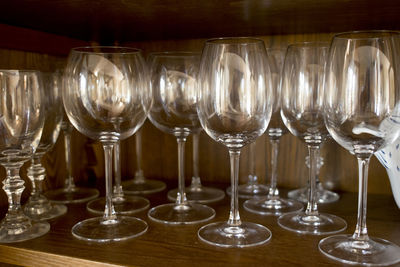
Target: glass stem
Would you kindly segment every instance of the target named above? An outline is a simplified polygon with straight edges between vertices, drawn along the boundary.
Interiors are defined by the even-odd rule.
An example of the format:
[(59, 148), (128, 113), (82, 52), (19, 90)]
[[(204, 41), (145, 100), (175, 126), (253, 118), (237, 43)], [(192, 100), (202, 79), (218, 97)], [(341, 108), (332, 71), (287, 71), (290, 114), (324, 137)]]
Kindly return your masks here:
[(257, 184), (257, 177), (255, 173), (255, 159), (256, 147), (256, 143), (254, 142), (249, 145), (249, 163), (248, 161), (249, 167), (248, 184)]
[(355, 231), (353, 235), (353, 238), (360, 241), (365, 241), (369, 240), (367, 229), (366, 219), (367, 211), (367, 197), (368, 175), (368, 169), (369, 165), (370, 157), (364, 158), (357, 157), (358, 161), (359, 175), (359, 179), (358, 210), (357, 223)]
[(136, 164), (137, 170), (135, 173), (135, 178), (134, 176), (135, 183), (141, 184), (145, 183), (145, 179), (142, 168), (142, 133), (141, 128), (135, 135), (135, 139), (136, 157)]
[(197, 188), (201, 187), (201, 182), (199, 174), (199, 151), (198, 153), (199, 147), (199, 142), (200, 132), (197, 132), (193, 134), (193, 174), (191, 183), (191, 187), (193, 187)]
[(279, 191), (277, 188), (277, 168), (279, 149), (279, 142), (280, 142), (279, 138), (274, 137), (276, 138), (271, 138), (270, 141), (272, 147), (271, 156), (271, 172), (272, 170), (271, 176), (271, 180), (270, 185), (269, 192), (268, 194), (269, 198), (278, 198), (279, 196)]
[(22, 212), (21, 205), (21, 195), (25, 188), (24, 181), (20, 178), (19, 173), (20, 168), (22, 164), (20, 166), (6, 167), (6, 171), (7, 175), (6, 179), (3, 182), (3, 189), (7, 195), (9, 207), (8, 205), (8, 211), (5, 220), (9, 220), (11, 222), (15, 223), (15, 219), (21, 216)]
[(176, 202), (177, 205), (187, 204), (187, 200), (185, 190), (185, 176), (184, 167), (185, 161), (184, 163), (185, 157), (185, 147), (186, 137), (177, 137), (178, 149), (178, 192)]
[(115, 184), (113, 190), (113, 197), (119, 199), (117, 198), (122, 198), (125, 196), (124, 195), (121, 183), (121, 171), (120, 152), (120, 141), (119, 141), (114, 144), (114, 166)]
[(112, 160), (114, 144), (112, 143), (103, 143), (104, 156), (105, 160), (105, 169), (106, 191), (106, 200), (105, 211), (103, 217), (105, 223), (110, 223), (116, 220), (116, 215), (113, 204), (112, 195)]
[(227, 222), (229, 226), (233, 226), (233, 227), (242, 225), (241, 224), (239, 210), (238, 191), (239, 169), (240, 150), (230, 149), (229, 152), (230, 157), (231, 175), (231, 190), (232, 188), (231, 197), (231, 206), (229, 218), (228, 222)]
[(64, 132), (63, 130), (64, 138), (65, 154), (66, 170), (67, 174), (67, 178), (65, 182), (65, 187), (67, 190), (68, 191), (72, 191), (75, 187), (74, 178), (73, 180), (72, 171), (71, 152), (71, 133), (69, 130), (65, 130)]
[(319, 146), (315, 145), (308, 145), (310, 163), (309, 174), (309, 191), (307, 208), (305, 212), (306, 215), (311, 216), (318, 216), (318, 210), (316, 196), (316, 183), (317, 163), (317, 159), (319, 152)]
[(30, 201), (34, 201), (38, 200), (41, 194), (42, 188), (42, 183), (46, 176), (46, 171), (44, 167), (42, 166), (41, 161), (41, 156), (34, 154), (32, 159), (31, 161), (31, 165), (28, 169), (27, 171), (27, 175), (31, 181), (32, 183), (32, 188)]

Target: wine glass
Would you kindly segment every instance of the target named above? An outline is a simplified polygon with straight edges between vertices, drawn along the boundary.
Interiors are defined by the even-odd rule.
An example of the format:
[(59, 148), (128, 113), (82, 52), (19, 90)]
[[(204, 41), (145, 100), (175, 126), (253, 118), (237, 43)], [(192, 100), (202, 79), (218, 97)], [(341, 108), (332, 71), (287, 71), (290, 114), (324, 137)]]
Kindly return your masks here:
[(400, 36), (399, 32), (381, 31), (372, 31), (368, 32), (353, 32), (334, 35), (330, 48), (325, 97), (324, 102), (326, 126), (332, 138), (357, 158), (359, 171), (359, 191), (357, 225), (353, 235), (337, 235), (325, 238), (319, 242), (319, 248), (322, 253), (331, 258), (344, 263), (367, 265), (387, 265), (396, 263), (400, 261), (400, 247), (386, 240), (369, 236), (366, 223), (367, 201), (368, 168), (370, 159), (374, 152), (393, 142), (399, 135), (400, 98), (398, 65), (399, 61)]
[(49, 220), (61, 216), (67, 212), (67, 208), (65, 205), (52, 203), (42, 194), (42, 183), (46, 176), (46, 170), (41, 163), (42, 158), (54, 145), (58, 137), (63, 116), (61, 92), (61, 85), (62, 81), (60, 73), (54, 72), (56, 73), (42, 73), (42, 77), (45, 93), (43, 100), (45, 113), (44, 118), (44, 124), (40, 141), (31, 161), (31, 165), (27, 170), (27, 175), (31, 181), (32, 185), (32, 189), (31, 194), (27, 202), (24, 206), (24, 211), (27, 216), (34, 220)]
[[(269, 187), (265, 184), (259, 183), (255, 168), (256, 156), (256, 142), (254, 142), (249, 144), (248, 157), (249, 174), (246, 177), (246, 183), (238, 186), (238, 197), (240, 198), (249, 199), (255, 197), (261, 197), (266, 195), (269, 191)], [(231, 196), (232, 189), (230, 185), (226, 190), (227, 194)]]
[[(316, 196), (317, 202), (321, 204), (325, 204), (335, 202), (339, 200), (340, 196), (336, 193), (332, 191), (325, 189), (319, 179), (320, 169), (324, 163), (324, 158), (320, 156), (318, 151), (317, 159), (316, 182)], [(288, 192), (288, 197), (307, 204), (307, 197), (309, 193), (309, 186), (308, 186), (293, 190)], [(306, 167), (310, 168), (309, 156), (306, 156), (305, 161)]]
[[(206, 187), (202, 185), (200, 176), (199, 175), (199, 141), (201, 130), (201, 128), (193, 133), (192, 137), (193, 149), (193, 174), (190, 186), (185, 188), (186, 197), (188, 201), (191, 201), (206, 204), (204, 203), (209, 203), (216, 202), (223, 199), (225, 195), (224, 191), (216, 188), (210, 187)], [(177, 197), (178, 189), (173, 189), (168, 192), (168, 200), (175, 201)]]
[(22, 165), (32, 157), (39, 143), (43, 127), (44, 119), (44, 108), (41, 76), (38, 71), (0, 70), (0, 136), (0, 163), (5, 169), (7, 175), (3, 182), (3, 189), (7, 195), (8, 203), (9, 204), (7, 213), (0, 224), (0, 243), (10, 243), (23, 241), (32, 239), (43, 235), (50, 230), (50, 225), (46, 222), (34, 222), (24, 214), (20, 203), (21, 195), (24, 190), (24, 181), (19, 177), (19, 172)]
[(126, 194), (149, 194), (158, 192), (162, 191), (166, 188), (166, 184), (162, 181), (147, 179), (144, 175), (144, 173), (141, 166), (142, 166), (142, 131), (141, 129), (136, 132), (135, 136), (136, 158), (136, 164), (137, 170), (135, 173), (134, 179), (127, 181), (123, 183), (123, 189)]
[(285, 229), (299, 233), (317, 235), (340, 232), (344, 230), (347, 225), (344, 220), (334, 215), (318, 212), (318, 203), (316, 200), (316, 175), (318, 151), (328, 135), (323, 118), (323, 99), (324, 79), (327, 55), (329, 46), (327, 43), (313, 43), (311, 42), (294, 44), (289, 46), (286, 54), (282, 77), (281, 90), (282, 90), (281, 115), (284, 123), (291, 133), (306, 143), (309, 151), (310, 160), (309, 179), (310, 192), (308, 198), (307, 210), (303, 211), (288, 213), (279, 217), (278, 224)]
[(287, 129), (283, 123), (280, 114), (281, 93), (280, 82), (284, 57), (286, 49), (273, 48), (275, 49), (267, 49), (267, 52), (270, 65), (273, 90), (275, 90), (275, 94), (274, 107), (270, 122), (267, 129), (267, 132), (272, 149), (271, 158), (271, 179), (269, 191), (264, 197), (250, 199), (244, 202), (244, 208), (251, 212), (264, 215), (273, 215), (277, 216), (282, 214), (301, 210), (304, 207), (302, 203), (292, 200), (279, 197), (279, 191), (277, 187), (277, 171), (279, 144), (281, 136), (287, 133)]
[(159, 129), (176, 137), (178, 145), (178, 180), (179, 192), (174, 203), (160, 205), (149, 210), (148, 215), (152, 220), (163, 223), (170, 224), (191, 224), (203, 222), (212, 219), (215, 215), (214, 209), (202, 204), (188, 202), (186, 197), (185, 188), (184, 163), (184, 149), (187, 136), (195, 130), (200, 128), (198, 117), (196, 111), (197, 104), (196, 91), (199, 60), (200, 56), (196, 53), (186, 52), (163, 52), (150, 54), (151, 78), (151, 83), (153, 95), (153, 106), (149, 114), (150, 121)]
[[(121, 174), (120, 151), (120, 140), (114, 144), (114, 176), (115, 184), (113, 188), (113, 193), (112, 200), (114, 205), (114, 209), (116, 214), (127, 215), (135, 213), (142, 211), (146, 209), (150, 206), (150, 202), (145, 198), (137, 196), (129, 196), (125, 195), (124, 191), (121, 184)], [(102, 214), (104, 211), (104, 207), (106, 204), (106, 198), (102, 197), (93, 200), (87, 203), (87, 210), (93, 213)]]
[(77, 203), (83, 203), (98, 197), (99, 195), (99, 190), (92, 188), (78, 187), (75, 185), (74, 178), (72, 174), (71, 147), (71, 136), (73, 129), (73, 127), (69, 121), (64, 111), (63, 119), (61, 125), (61, 131), (63, 132), (64, 140), (65, 157), (66, 169), (66, 178), (64, 183), (64, 187), (58, 189), (46, 191), (44, 194), (51, 202), (56, 203), (66, 204)]
[(120, 216), (116, 214), (112, 197), (112, 159), (114, 145), (120, 140), (126, 139), (137, 131), (145, 120), (151, 104), (151, 99), (148, 84), (148, 77), (145, 63), (140, 50), (132, 48), (116, 47), (82, 47), (73, 49), (68, 58), (66, 73), (66, 83), (63, 92), (64, 107), (70, 121), (75, 128), (83, 134), (102, 143), (105, 157), (106, 204), (103, 216), (84, 220), (74, 225), (72, 229), (72, 234), (79, 239), (96, 242), (120, 241), (135, 237), (145, 233), (148, 227), (146, 222), (137, 218), (126, 216)]
[(224, 38), (208, 40), (205, 44), (201, 60), (199, 82), (199, 96), (198, 114), (202, 127), (209, 136), (227, 147), (230, 155), (231, 173), (231, 208), (228, 222), (216, 222), (201, 227), (198, 232), (199, 239), (211, 245), (222, 247), (246, 247), (264, 244), (271, 238), (271, 231), (264, 226), (249, 222), (241, 221), (239, 213), (238, 190), (239, 161), (241, 148), (247, 144), (254, 142), (256, 138), (263, 134), (266, 129), (271, 116), (274, 97), (270, 82), (271, 77), (264, 42), (258, 38)]

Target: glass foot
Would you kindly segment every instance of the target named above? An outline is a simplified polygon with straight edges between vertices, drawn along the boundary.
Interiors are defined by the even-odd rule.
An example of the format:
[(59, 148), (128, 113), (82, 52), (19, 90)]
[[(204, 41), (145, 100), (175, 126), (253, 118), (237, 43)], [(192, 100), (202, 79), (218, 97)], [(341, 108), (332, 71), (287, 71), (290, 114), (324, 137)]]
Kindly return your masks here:
[(171, 224), (194, 224), (204, 222), (214, 218), (215, 214), (215, 210), (205, 205), (193, 203), (182, 204), (178, 205), (174, 203), (164, 204), (153, 208), (149, 210), (148, 214), (149, 218), (155, 221), (160, 223)]
[(30, 219), (26, 217), (26, 222), (22, 225), (18, 223), (15, 224), (11, 223), (7, 223), (3, 222), (0, 226), (0, 243), (12, 243), (25, 241), (33, 239), (41, 236), (49, 232), (50, 228), (50, 224), (47, 222), (36, 222), (30, 221)]
[(280, 215), (292, 212), (299, 211), (303, 209), (303, 204), (299, 202), (292, 200), (280, 198), (275, 198), (266, 197), (262, 198), (255, 198), (245, 201), (243, 205), (246, 210), (253, 213), (264, 215), (269, 215), (280, 216)]
[(329, 214), (325, 214), (321, 213), (316, 216), (306, 215), (304, 211), (302, 212), (294, 212), (282, 215), (278, 219), (278, 224), (284, 229), (302, 234), (306, 234), (319, 235), (337, 233), (342, 231), (346, 229), (347, 224), (344, 220), (337, 216)]
[[(127, 215), (139, 212), (145, 210), (150, 207), (150, 201), (145, 198), (137, 196), (125, 196), (123, 197), (113, 198), (114, 209), (116, 214), (123, 215)], [(106, 200), (103, 196), (102, 198), (95, 199), (91, 201), (87, 204), (87, 210), (93, 213), (98, 214), (103, 214), (105, 209)]]
[[(189, 202), (193, 202), (205, 204), (208, 203), (216, 202), (223, 199), (225, 197), (225, 193), (222, 190), (214, 188), (202, 186), (194, 187), (190, 186), (185, 188), (186, 197)], [(171, 201), (176, 201), (178, 189), (176, 188), (177, 189), (173, 189), (168, 192), (168, 199)]]
[(166, 188), (166, 184), (164, 182), (156, 180), (151, 180), (147, 179), (143, 181), (145, 182), (139, 183), (135, 183), (134, 180), (123, 182), (123, 190), (125, 194), (149, 194), (158, 192), (162, 191)]
[[(239, 198), (243, 198), (248, 199), (255, 197), (262, 197), (267, 195), (269, 191), (269, 187), (265, 185), (261, 184), (244, 184), (238, 186), (238, 194)], [(230, 197), (232, 189), (229, 186), (226, 190), (227, 193)]]
[(74, 189), (61, 188), (61, 189), (47, 191), (44, 194), (51, 202), (61, 204), (83, 203), (96, 198), (99, 196), (99, 192), (97, 189), (77, 187), (72, 188)]
[(24, 206), (24, 213), (30, 218), (35, 221), (50, 220), (66, 214), (67, 210), (66, 206), (62, 204), (53, 204), (48, 201), (46, 201), (46, 203), (37, 202), (33, 203), (29, 202)]
[(249, 247), (254, 246), (261, 245), (269, 241), (272, 235), (269, 229), (261, 225), (253, 223), (247, 222), (242, 222), (240, 226), (231, 226), (226, 223), (228, 222), (216, 222), (204, 226), (199, 229), (198, 234), (199, 239), (204, 242), (214, 246), (223, 247)]
[[(329, 190), (323, 189), (317, 189), (316, 194), (316, 198), (318, 202), (318, 203), (322, 204), (331, 203), (339, 200), (339, 194), (336, 193)], [(288, 197), (295, 200), (299, 201), (303, 203), (307, 203), (308, 201), (308, 188), (301, 188), (299, 189), (293, 190), (289, 192), (288, 193)]]
[(147, 223), (140, 219), (132, 217), (122, 216), (117, 216), (115, 220), (106, 221), (101, 217), (97, 217), (85, 220), (78, 223), (74, 225), (71, 231), (74, 237), (85, 241), (96, 242), (103, 242), (120, 241), (130, 239), (139, 236), (143, 234), (147, 231), (148, 227)]
[(356, 264), (370, 266), (381, 266), (394, 264), (400, 262), (400, 247), (384, 239), (370, 237), (368, 241), (357, 241), (350, 235), (336, 235), (334, 236), (326, 237), (319, 242), (319, 250), (325, 255), (330, 258), (346, 264)]

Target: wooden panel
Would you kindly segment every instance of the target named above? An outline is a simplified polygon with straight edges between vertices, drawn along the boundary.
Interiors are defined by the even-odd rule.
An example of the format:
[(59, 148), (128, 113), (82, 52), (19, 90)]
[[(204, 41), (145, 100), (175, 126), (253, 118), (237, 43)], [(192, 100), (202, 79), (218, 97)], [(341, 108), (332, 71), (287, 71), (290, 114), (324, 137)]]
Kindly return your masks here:
[(400, 2), (395, 0), (383, 0), (379, 1), (371, 0), (304, 0), (288, 1), (274, 0), (264, 1), (242, 0), (205, 0), (201, 1), (195, 0), (178, 1), (174, 0), (149, 0), (144, 2), (137, 0), (122, 1), (92, 0), (15, 0), (11, 1), (1, 1), (0, 8), (2, 12), (0, 19), (0, 23), (29, 28), (90, 41), (97, 41), (104, 44), (110, 44), (116, 41), (120, 42), (137, 40), (205, 38), (221, 36), (287, 34), (300, 33), (333, 32), (366, 29), (400, 29), (400, 24), (398, 17), (400, 10)]

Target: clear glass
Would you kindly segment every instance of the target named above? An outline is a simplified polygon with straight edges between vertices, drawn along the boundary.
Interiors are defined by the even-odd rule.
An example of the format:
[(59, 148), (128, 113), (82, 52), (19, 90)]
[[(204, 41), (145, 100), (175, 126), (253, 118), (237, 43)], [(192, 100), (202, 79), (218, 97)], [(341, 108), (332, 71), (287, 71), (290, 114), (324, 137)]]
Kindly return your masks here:
[[(193, 174), (190, 186), (185, 188), (186, 197), (189, 202), (196, 202), (204, 204), (209, 203), (215, 202), (219, 201), (223, 199), (225, 195), (224, 191), (216, 188), (203, 186), (201, 180), (199, 173), (199, 141), (201, 130), (200, 130), (193, 133), (192, 137), (193, 137), (192, 141), (193, 145)], [(171, 201), (175, 201), (177, 197), (178, 192), (178, 188), (168, 191), (168, 199)]]
[[(269, 191), (269, 187), (265, 184), (259, 183), (258, 177), (256, 174), (255, 166), (256, 156), (256, 142), (254, 142), (249, 145), (248, 159), (249, 173), (246, 177), (246, 183), (238, 186), (238, 194), (239, 198), (249, 199), (255, 197), (261, 197), (266, 195)], [(232, 187), (230, 186), (225, 190), (230, 197), (232, 193)]]
[(0, 164), (5, 168), (7, 177), (3, 180), (3, 187), (8, 199), (8, 210), (5, 216), (0, 223), (0, 243), (13, 243), (32, 239), (46, 234), (50, 229), (50, 225), (46, 222), (34, 222), (24, 214), (20, 204), (21, 195), (25, 188), (24, 183), (19, 174), (20, 169), (25, 162), (31, 159), (39, 143), (43, 127), (44, 119), (44, 114), (43, 91), (41, 77), (39, 73), (35, 71), (0, 70), (0, 118)]
[[(316, 199), (319, 204), (325, 204), (335, 202), (339, 200), (340, 196), (336, 193), (332, 191), (325, 189), (319, 178), (320, 174), (320, 169), (324, 163), (324, 158), (319, 155), (317, 157), (316, 184)], [(292, 190), (288, 192), (288, 197), (304, 203), (307, 203), (309, 192), (309, 186), (307, 182), (307, 186), (298, 189)], [(306, 156), (305, 161), (306, 166), (310, 169), (310, 161), (309, 156)], [(319, 154), (319, 150), (318, 153)]]
[(126, 194), (149, 194), (156, 193), (162, 191), (166, 188), (166, 184), (164, 182), (156, 180), (147, 179), (144, 175), (142, 168), (142, 130), (140, 129), (135, 135), (136, 159), (136, 165), (137, 169), (134, 179), (124, 182), (123, 183), (123, 189)]
[[(125, 215), (133, 214), (148, 209), (151, 203), (146, 198), (137, 196), (128, 196), (124, 194), (123, 188), (121, 184), (121, 174), (120, 151), (120, 143), (119, 141), (114, 144), (114, 176), (115, 184), (113, 188), (113, 194), (112, 199), (114, 207), (116, 214)], [(87, 210), (93, 213), (101, 214), (104, 212), (104, 208), (106, 204), (106, 197), (102, 197), (88, 202), (87, 206)]]
[(270, 239), (272, 234), (269, 229), (261, 225), (241, 220), (239, 212), (238, 189), (239, 162), (240, 152), (243, 146), (252, 142), (265, 132), (272, 113), (274, 96), (271, 86), (271, 76), (265, 48), (263, 41), (255, 38), (221, 38), (207, 41), (203, 49), (200, 70), (198, 99), (199, 97), (198, 114), (202, 127), (211, 138), (227, 147), (230, 155), (232, 192), (231, 199), (231, 208), (228, 221), (211, 223), (200, 228), (198, 232), (199, 239), (204, 242), (219, 247), (249, 247), (264, 244)]
[(74, 178), (72, 174), (71, 147), (71, 135), (73, 130), (73, 126), (71, 125), (65, 113), (63, 120), (61, 124), (61, 130), (63, 134), (64, 138), (65, 159), (66, 167), (66, 178), (64, 183), (64, 187), (58, 189), (46, 191), (44, 194), (51, 202), (64, 204), (81, 203), (97, 198), (99, 196), (99, 192), (97, 189), (93, 188), (78, 187), (75, 185)]
[(31, 194), (27, 202), (24, 206), (24, 213), (32, 219), (36, 221), (52, 219), (64, 215), (67, 211), (67, 207), (62, 204), (55, 204), (50, 202), (42, 193), (42, 183), (46, 176), (46, 170), (41, 163), (41, 160), (45, 153), (51, 149), (57, 140), (60, 130), (63, 114), (61, 92), (61, 84), (62, 82), (61, 73), (42, 73), (45, 94), (43, 99), (45, 112), (44, 119), (44, 124), (40, 141), (31, 161), (31, 165), (27, 170), (27, 175), (31, 181), (32, 185), (32, 189)]
[(160, 223), (173, 224), (189, 224), (200, 223), (212, 219), (215, 215), (214, 209), (202, 204), (190, 202), (186, 199), (185, 185), (184, 162), (185, 143), (187, 136), (200, 128), (198, 117), (196, 111), (197, 103), (196, 92), (199, 58), (199, 54), (186, 52), (166, 52), (164, 53), (155, 53), (150, 55), (151, 77), (151, 83), (153, 95), (153, 106), (149, 114), (149, 119), (157, 128), (166, 133), (172, 134), (176, 137), (178, 145), (178, 186), (179, 192), (174, 203), (160, 205), (149, 210), (148, 214), (149, 218)]
[(148, 227), (146, 222), (137, 218), (117, 215), (114, 208), (112, 189), (112, 176), (113, 148), (118, 141), (129, 137), (137, 131), (144, 122), (151, 106), (151, 93), (148, 83), (148, 76), (145, 63), (140, 50), (120, 47), (83, 47), (73, 49), (68, 58), (63, 96), (65, 110), (70, 121), (75, 128), (83, 134), (102, 143), (105, 157), (106, 204), (103, 216), (84, 220), (74, 225), (72, 229), (72, 235), (79, 239), (95, 242), (105, 242), (126, 240), (144, 234)]
[(399, 122), (400, 108), (399, 66), (400, 36), (399, 32), (378, 31), (360, 32), (337, 34), (333, 39), (329, 55), (326, 89), (324, 103), (326, 126), (332, 138), (357, 158), (359, 171), (359, 190), (357, 223), (354, 235), (337, 235), (325, 238), (319, 242), (319, 250), (327, 256), (342, 263), (376, 266), (394, 264), (400, 261), (400, 247), (393, 243), (379, 238), (369, 237), (366, 223), (367, 201), (368, 168), (370, 159), (374, 152), (395, 141), (400, 132)]
[(285, 214), (279, 217), (278, 224), (283, 228), (297, 233), (319, 235), (323, 234), (336, 233), (344, 230), (347, 225), (344, 220), (334, 215), (323, 213), (319, 213), (316, 198), (316, 182), (317, 162), (320, 146), (327, 137), (328, 133), (323, 120), (323, 113), (324, 79), (328, 49), (328, 44), (322, 43), (300, 43), (288, 46), (283, 70), (281, 87), (282, 93), (281, 112), (282, 120), (291, 133), (306, 143), (309, 151), (310, 160), (309, 179), (310, 192), (308, 196), (308, 201), (306, 211), (294, 212)]
[(279, 147), (280, 137), (288, 132), (286, 127), (283, 123), (280, 115), (281, 99), (281, 92), (280, 83), (284, 58), (286, 50), (277, 48), (275, 49), (267, 49), (268, 59), (270, 64), (272, 85), (275, 92), (274, 96), (275, 96), (273, 111), (270, 122), (267, 129), (267, 132), (272, 149), (271, 154), (271, 178), (269, 190), (264, 196), (248, 200), (244, 202), (244, 208), (249, 211), (258, 214), (279, 216), (286, 213), (302, 210), (304, 205), (296, 201), (280, 197), (278, 188), (277, 187), (277, 172)]

